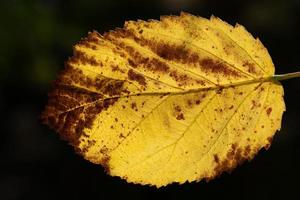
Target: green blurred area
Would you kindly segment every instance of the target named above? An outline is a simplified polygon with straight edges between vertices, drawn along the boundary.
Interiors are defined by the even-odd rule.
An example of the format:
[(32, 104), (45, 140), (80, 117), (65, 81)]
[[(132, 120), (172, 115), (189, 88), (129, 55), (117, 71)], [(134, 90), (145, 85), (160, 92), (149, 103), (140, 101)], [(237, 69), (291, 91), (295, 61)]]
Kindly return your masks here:
[(0, 37), (2, 38), (0, 63), (1, 67), (1, 83), (6, 82), (10, 83), (20, 79), (29, 84), (36, 84), (44, 86), (50, 82), (54, 77), (61, 65), (59, 55), (57, 55), (57, 51), (65, 51), (70, 53), (72, 44), (73, 43), (80, 38), (80, 27), (74, 25), (64, 24), (63, 20), (59, 20), (59, 12), (53, 7), (38, 1), (10, 1), (3, 6), (0, 18), (1, 18), (2, 30), (0, 33)]

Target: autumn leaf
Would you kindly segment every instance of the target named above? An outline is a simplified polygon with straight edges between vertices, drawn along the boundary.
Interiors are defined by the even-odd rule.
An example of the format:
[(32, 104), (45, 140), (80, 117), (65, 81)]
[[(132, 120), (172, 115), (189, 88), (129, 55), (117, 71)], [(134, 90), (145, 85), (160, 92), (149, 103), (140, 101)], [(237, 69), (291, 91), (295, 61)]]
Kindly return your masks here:
[(175, 182), (180, 183), (212, 179), (226, 171), (230, 171), (245, 160), (251, 160), (260, 149), (269, 147), (274, 133), (280, 129), (282, 116), (285, 109), (283, 97), (283, 88), (274, 75), (274, 66), (267, 50), (258, 39), (253, 38), (241, 25), (232, 26), (215, 17), (207, 19), (183, 13), (179, 16), (163, 16), (160, 21), (150, 20), (146, 22), (141, 20), (126, 22), (124, 28), (119, 28), (101, 35), (94, 31), (74, 46), (74, 55), (66, 63), (65, 69), (60, 73), (49, 96), (49, 101), (42, 115), (43, 122), (59, 133), (61, 137), (75, 147), (76, 151), (89, 161), (102, 165), (110, 175), (120, 177), (134, 183), (154, 185), (160, 187)]

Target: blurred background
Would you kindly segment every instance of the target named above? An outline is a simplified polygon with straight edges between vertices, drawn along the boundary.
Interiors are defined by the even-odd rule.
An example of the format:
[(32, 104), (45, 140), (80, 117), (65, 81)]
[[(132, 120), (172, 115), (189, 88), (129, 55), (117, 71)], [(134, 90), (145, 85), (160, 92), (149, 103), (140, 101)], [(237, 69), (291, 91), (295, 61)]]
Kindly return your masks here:
[(300, 109), (300, 79), (283, 81), (287, 111), (284, 115), (282, 129), (275, 137), (269, 151), (262, 150), (252, 161), (241, 166), (230, 174), (224, 174), (219, 178), (208, 183), (203, 182), (180, 185), (173, 184), (158, 190), (151, 187), (128, 184), (118, 178), (113, 178), (105, 174), (102, 167), (90, 163), (74, 153), (72, 147), (59, 139), (58, 135), (39, 122), (39, 115), (47, 101), (47, 95), (52, 81), (63, 67), (63, 63), (72, 53), (72, 46), (93, 29), (102, 33), (116, 27), (122, 27), (125, 20), (146, 19), (159, 19), (159, 15), (179, 14), (181, 10), (209, 18), (212, 14), (232, 24), (239, 23), (245, 26), (254, 36), (259, 38), (268, 49), (273, 59), (277, 73), (286, 73), (300, 70), (300, 0), (267, 0), (263, 1), (215, 0), (153, 0), (149, 1), (135, 0), (78, 0), (0, 0), (0, 109), (1, 113), (0, 164), (0, 200), (15, 199), (94, 199), (115, 198), (148, 199), (166, 198), (171, 199), (205, 198), (272, 199), (299, 199), (300, 125), (299, 121)]

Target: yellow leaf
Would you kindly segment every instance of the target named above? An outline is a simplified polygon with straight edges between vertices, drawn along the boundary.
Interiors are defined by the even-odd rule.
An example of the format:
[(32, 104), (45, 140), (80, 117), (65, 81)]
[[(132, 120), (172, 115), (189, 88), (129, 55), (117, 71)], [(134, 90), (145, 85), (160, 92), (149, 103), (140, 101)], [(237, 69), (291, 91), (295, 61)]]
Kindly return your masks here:
[(282, 86), (272, 78), (274, 74), (274, 66), (267, 50), (258, 39), (254, 39), (241, 25), (232, 26), (215, 17), (210, 20), (184, 13), (179, 16), (163, 16), (160, 21), (127, 21), (124, 27), (101, 35), (96, 32), (89, 33), (88, 37), (80, 41), (74, 48), (74, 56), (67, 61), (65, 69), (56, 81), (53, 90), (49, 95), (49, 101), (42, 115), (43, 121), (55, 130), (74, 147), (78, 153), (91, 162), (101, 164), (110, 175), (121, 177), (129, 182), (154, 185), (158, 187), (175, 182), (182, 183), (214, 178), (225, 171), (230, 171), (245, 160), (250, 160), (263, 147), (268, 148), (275, 132), (280, 129), (282, 114), (285, 109)]

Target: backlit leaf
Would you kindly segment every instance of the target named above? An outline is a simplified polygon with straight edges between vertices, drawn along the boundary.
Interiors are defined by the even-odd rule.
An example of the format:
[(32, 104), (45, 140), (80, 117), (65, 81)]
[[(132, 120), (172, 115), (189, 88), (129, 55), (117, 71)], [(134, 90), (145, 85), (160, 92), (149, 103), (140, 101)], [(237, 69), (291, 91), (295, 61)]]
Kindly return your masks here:
[(254, 39), (241, 25), (232, 26), (215, 17), (210, 20), (184, 13), (179, 16), (163, 16), (160, 21), (127, 21), (124, 27), (101, 35), (96, 32), (89, 33), (88, 37), (80, 41), (74, 48), (74, 55), (66, 63), (65, 69), (55, 82), (53, 90), (49, 95), (49, 101), (42, 115), (43, 121), (56, 131), (75, 148), (78, 153), (91, 162), (101, 164), (109, 174), (123, 178), (130, 182), (154, 185), (158, 187), (175, 182), (182, 183), (214, 178), (225, 171), (230, 171), (245, 160), (250, 160), (263, 147), (268, 148), (275, 131), (280, 129), (282, 114), (285, 109), (282, 86), (271, 78), (274, 74), (274, 66), (267, 50), (258, 39)]

